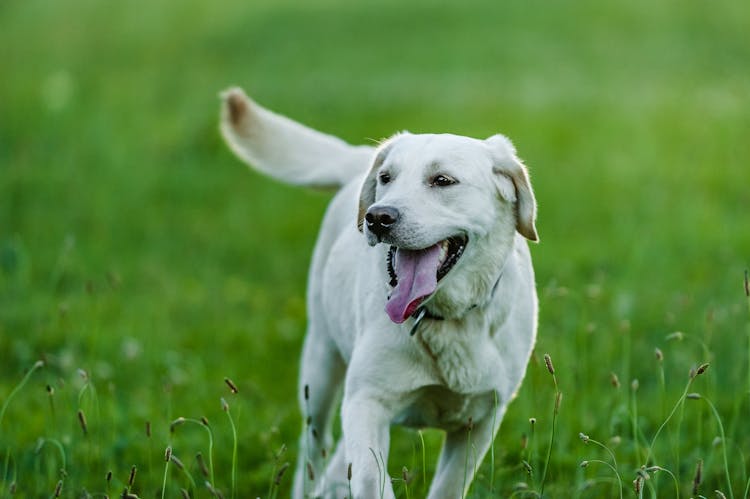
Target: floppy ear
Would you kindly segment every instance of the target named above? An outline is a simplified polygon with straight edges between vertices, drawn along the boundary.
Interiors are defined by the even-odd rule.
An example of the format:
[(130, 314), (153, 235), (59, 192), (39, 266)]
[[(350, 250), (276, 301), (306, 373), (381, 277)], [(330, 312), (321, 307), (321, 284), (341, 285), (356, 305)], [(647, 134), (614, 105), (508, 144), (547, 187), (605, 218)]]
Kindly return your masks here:
[(368, 208), (375, 202), (375, 198), (377, 183), (377, 170), (381, 167), (392, 147), (394, 140), (401, 134), (397, 134), (385, 141), (381, 145), (376, 151), (375, 157), (368, 173), (364, 181), (360, 192), (357, 225), (359, 231), (362, 232), (365, 215)]
[(485, 142), (491, 150), (494, 159), (493, 172), (497, 175), (504, 175), (510, 179), (515, 189), (516, 213), (517, 220), (516, 227), (518, 232), (529, 240), (537, 242), (539, 240), (535, 225), (536, 213), (536, 202), (530, 182), (528, 173), (526, 168), (516, 154), (516, 150), (510, 140), (504, 136), (500, 134), (488, 138)]

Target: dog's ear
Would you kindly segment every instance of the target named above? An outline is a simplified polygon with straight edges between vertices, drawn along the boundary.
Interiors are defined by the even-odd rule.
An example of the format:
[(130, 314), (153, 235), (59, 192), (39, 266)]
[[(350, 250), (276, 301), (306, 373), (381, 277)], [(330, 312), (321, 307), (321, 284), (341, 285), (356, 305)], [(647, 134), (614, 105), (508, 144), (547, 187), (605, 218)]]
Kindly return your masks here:
[[(516, 193), (503, 193), (501, 188), (501, 194), (509, 201), (516, 203), (516, 227), (518, 232), (529, 240), (537, 242), (539, 240), (535, 225), (536, 213), (536, 203), (526, 167), (517, 156), (515, 148), (509, 139), (503, 135), (499, 134), (488, 138), (485, 142), (491, 150), (494, 161), (493, 174), (502, 175), (510, 179)], [(508, 195), (515, 194), (515, 196)]]
[(375, 201), (377, 182), (377, 175), (378, 169), (382, 166), (392, 147), (394, 140), (401, 134), (397, 134), (382, 143), (376, 151), (373, 162), (364, 181), (360, 192), (357, 222), (358, 231), (362, 232), (365, 215), (368, 209)]

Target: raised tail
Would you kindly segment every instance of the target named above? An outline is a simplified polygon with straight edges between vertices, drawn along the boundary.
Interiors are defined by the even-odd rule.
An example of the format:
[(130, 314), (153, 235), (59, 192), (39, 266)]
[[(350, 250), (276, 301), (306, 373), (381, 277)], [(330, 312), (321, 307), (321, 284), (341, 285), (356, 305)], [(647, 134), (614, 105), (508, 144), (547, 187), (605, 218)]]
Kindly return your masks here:
[(371, 162), (374, 148), (369, 146), (353, 146), (336, 137), (319, 132), (264, 108), (253, 101), (239, 88), (231, 88), (222, 93), (221, 132), (229, 146), (239, 158), (260, 171), (274, 178), (291, 184), (316, 187), (340, 187), (364, 173)]

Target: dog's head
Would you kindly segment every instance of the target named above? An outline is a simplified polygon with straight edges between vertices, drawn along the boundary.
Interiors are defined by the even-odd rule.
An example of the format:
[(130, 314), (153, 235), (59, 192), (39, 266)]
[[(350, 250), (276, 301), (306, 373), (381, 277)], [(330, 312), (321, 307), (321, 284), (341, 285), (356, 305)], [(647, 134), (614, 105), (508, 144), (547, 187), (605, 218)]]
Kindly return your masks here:
[[(424, 302), (451, 288), (460, 288), (469, 301), (476, 300), (490, 291), (512, 246), (516, 231), (531, 241), (538, 241), (535, 225), (536, 204), (527, 172), (510, 141), (502, 135), (496, 135), (484, 141), (455, 135), (415, 135), (404, 133), (395, 136), (382, 144), (366, 177), (360, 195), (358, 225), (372, 247), (381, 242), (389, 246), (385, 264), (393, 289), (385, 308), (393, 322), (402, 323)], [(453, 304), (460, 299), (443, 300)]]

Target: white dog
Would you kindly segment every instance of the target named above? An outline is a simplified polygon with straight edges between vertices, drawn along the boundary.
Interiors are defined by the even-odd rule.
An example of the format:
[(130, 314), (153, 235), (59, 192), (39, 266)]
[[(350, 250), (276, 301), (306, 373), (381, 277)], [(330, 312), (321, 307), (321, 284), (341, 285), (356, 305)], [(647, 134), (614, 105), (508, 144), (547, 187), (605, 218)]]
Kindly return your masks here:
[[(417, 428), (434, 427), (447, 431), (429, 498), (463, 498), (479, 464), (488, 450), (507, 407), (520, 386), (535, 341), (537, 321), (537, 298), (527, 239), (537, 242), (535, 201), (526, 170), (510, 141), (500, 134), (481, 140), (447, 134), (429, 135), (397, 134), (377, 147), (353, 146), (275, 114), (250, 100), (239, 88), (224, 92), (221, 129), (228, 144), (241, 159), (270, 176), (296, 185), (340, 187), (325, 215), (310, 269), (307, 302), (309, 323), (302, 356), (299, 398), (306, 419), (295, 478), (294, 497), (345, 497), (351, 492), (355, 498), (395, 497), (387, 470), (390, 425), (395, 423)], [(331, 421), (342, 390), (342, 438), (333, 452)]]

